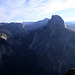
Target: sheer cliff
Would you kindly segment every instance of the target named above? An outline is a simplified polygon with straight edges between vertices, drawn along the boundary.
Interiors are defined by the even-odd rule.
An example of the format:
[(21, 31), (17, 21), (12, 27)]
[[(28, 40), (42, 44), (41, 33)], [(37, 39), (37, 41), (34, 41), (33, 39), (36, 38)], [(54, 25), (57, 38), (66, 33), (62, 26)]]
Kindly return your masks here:
[(75, 56), (75, 38), (74, 40), (75, 36), (75, 32), (73, 32), (67, 29), (64, 23), (64, 21), (61, 17), (57, 15), (53, 15), (51, 19), (48, 23), (47, 26), (46, 26), (42, 28), (38, 31), (37, 32), (35, 35), (33, 42), (30, 46), (29, 49), (31, 49), (33, 51), (35, 56), (37, 56), (38, 60), (38, 65), (42, 66), (48, 74), (48, 75), (52, 74), (53, 75), (64, 75), (68, 69), (69, 70), (71, 68), (75, 67), (75, 58), (74, 60)]

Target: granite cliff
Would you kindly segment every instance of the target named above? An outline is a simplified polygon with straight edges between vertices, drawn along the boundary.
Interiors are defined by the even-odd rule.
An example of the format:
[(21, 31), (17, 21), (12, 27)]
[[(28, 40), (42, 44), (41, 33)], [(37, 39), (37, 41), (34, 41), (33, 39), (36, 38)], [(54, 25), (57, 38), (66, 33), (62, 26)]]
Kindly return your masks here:
[(2, 65), (4, 61), (3, 58), (3, 56), (10, 56), (14, 55), (14, 51), (12, 50), (11, 45), (6, 41), (7, 40), (1, 37), (0, 38), (0, 65)]
[(68, 30), (65, 26), (65, 24), (63, 20), (60, 16), (56, 15), (53, 15), (49, 22), (48, 22), (47, 26), (46, 26), (42, 28), (38, 31), (37, 32), (35, 35), (33, 42), (30, 46), (29, 49), (31, 49), (34, 53), (35, 56), (37, 56), (38, 65), (44, 68), (44, 69), (48, 74), (49, 75), (65, 75), (66, 71), (74, 67), (75, 67), (75, 58), (74, 60), (75, 56), (75, 41), (74, 36), (75, 38), (75, 33), (70, 30)]

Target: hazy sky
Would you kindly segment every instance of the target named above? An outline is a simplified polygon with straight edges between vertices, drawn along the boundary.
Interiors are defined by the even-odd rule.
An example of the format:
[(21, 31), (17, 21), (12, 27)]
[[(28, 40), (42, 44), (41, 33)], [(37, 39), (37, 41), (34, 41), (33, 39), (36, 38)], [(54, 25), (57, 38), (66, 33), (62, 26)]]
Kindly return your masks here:
[(75, 21), (75, 0), (0, 0), (0, 22), (13, 22), (14, 21), (18, 22), (22, 21), (20, 22), (25, 21), (35, 21), (40, 20), (46, 18), (51, 18), (51, 15), (55, 15), (55, 14), (59, 15), (66, 21)]

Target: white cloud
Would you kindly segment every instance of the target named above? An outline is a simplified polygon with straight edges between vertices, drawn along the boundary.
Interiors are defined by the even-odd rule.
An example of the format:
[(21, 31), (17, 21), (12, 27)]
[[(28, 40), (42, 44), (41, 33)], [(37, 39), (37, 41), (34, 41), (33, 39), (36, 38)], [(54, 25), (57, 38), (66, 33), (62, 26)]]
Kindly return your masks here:
[(31, 19), (35, 19), (33, 20), (37, 19), (42, 18), (42, 15), (47, 15), (45, 14), (51, 13), (62, 10), (69, 8), (75, 8), (75, 0), (0, 0), (0, 21), (8, 21), (8, 22), (13, 20), (13, 22), (15, 17), (17, 19), (15, 21), (21, 20), (25, 19), (24, 20), (28, 19), (26, 20)]

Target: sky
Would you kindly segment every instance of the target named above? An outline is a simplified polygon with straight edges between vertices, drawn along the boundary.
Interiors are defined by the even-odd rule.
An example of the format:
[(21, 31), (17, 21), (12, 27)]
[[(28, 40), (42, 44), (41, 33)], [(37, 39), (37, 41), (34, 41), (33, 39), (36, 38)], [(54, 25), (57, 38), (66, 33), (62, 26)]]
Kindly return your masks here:
[(31, 21), (36, 21), (41, 20), (45, 18), (51, 18), (52, 15), (60, 15), (64, 20), (65, 21), (75, 21), (75, 0), (0, 0), (0, 22), (24, 22), (22, 21), (26, 22)]

